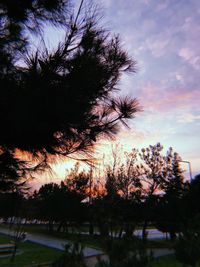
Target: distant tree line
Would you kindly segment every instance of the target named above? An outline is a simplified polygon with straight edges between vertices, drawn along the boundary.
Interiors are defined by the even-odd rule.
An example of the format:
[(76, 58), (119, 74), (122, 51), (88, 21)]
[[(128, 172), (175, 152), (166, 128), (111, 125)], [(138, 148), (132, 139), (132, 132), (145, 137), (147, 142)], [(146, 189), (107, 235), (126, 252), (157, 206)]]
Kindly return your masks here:
[[(40, 189), (29, 196), (23, 195), (23, 192), (9, 192), (0, 194), (0, 216), (5, 219), (14, 216), (19, 216), (34, 221), (45, 222), (49, 231), (69, 232), (73, 229), (80, 230), (83, 225), (88, 233), (93, 234), (97, 231), (101, 236), (108, 237), (108, 236), (121, 238), (122, 236), (132, 237), (135, 229), (139, 226), (142, 227), (142, 237), (144, 241), (148, 235), (148, 225), (152, 226), (165, 233), (169, 233), (170, 239), (175, 239), (177, 235), (187, 223), (189, 218), (197, 216), (199, 212), (199, 186), (200, 180), (198, 175), (190, 184), (184, 177), (183, 172), (180, 166), (180, 156), (170, 148), (164, 156), (162, 153), (163, 147), (159, 144), (145, 148), (140, 151), (134, 149), (129, 153), (125, 153), (126, 162), (120, 163), (117, 158), (117, 153), (113, 153), (113, 165), (106, 166), (105, 173), (104, 182), (98, 183), (95, 177), (91, 177), (91, 171), (79, 171), (78, 164), (73, 168), (64, 181), (59, 184), (53, 183), (44, 184)], [(91, 185), (91, 178), (94, 180)]]
[[(170, 148), (164, 156), (161, 143), (158, 144), (139, 150), (134, 149), (123, 154), (125, 160), (121, 160), (118, 148), (113, 150), (112, 164), (105, 165), (103, 178), (99, 181), (92, 170), (88, 171), (79, 171), (79, 164), (75, 165), (60, 184), (52, 183), (45, 184), (31, 195), (27, 194), (27, 188), (23, 189), (23, 185), (19, 183), (19, 190), (0, 191), (0, 217), (6, 222), (12, 225), (21, 217), (25, 223), (41, 224), (50, 233), (55, 232), (69, 234), (73, 233), (80, 234), (84, 232), (94, 237), (97, 235), (106, 241), (105, 250), (109, 257), (111, 266), (128, 266), (126, 262), (142, 264), (137, 266), (147, 266), (151, 259), (146, 250), (148, 235), (148, 226), (155, 228), (166, 234), (166, 238), (170, 238), (173, 242), (176, 256), (178, 260), (187, 266), (195, 266), (200, 260), (200, 225), (199, 221), (200, 211), (200, 175), (198, 175), (190, 182), (185, 178), (180, 165), (181, 157)], [(135, 238), (134, 231), (139, 227), (142, 231), (141, 241)], [(100, 266), (104, 266), (104, 262), (99, 261)], [(131, 258), (127, 250), (133, 253)], [(67, 259), (71, 257), (68, 251)], [(115, 240), (122, 240), (119, 244)], [(65, 257), (60, 261), (66, 261)]]

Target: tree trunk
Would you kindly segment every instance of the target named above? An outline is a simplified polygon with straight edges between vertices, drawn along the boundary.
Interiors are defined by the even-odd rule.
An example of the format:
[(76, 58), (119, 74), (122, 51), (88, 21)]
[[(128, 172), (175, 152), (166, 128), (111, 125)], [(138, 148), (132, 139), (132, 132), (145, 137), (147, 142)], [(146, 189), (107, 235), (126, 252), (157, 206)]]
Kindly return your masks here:
[(63, 225), (63, 221), (61, 221), (58, 226), (56, 231), (59, 232), (60, 232)]
[(14, 261), (16, 255), (17, 249), (17, 244), (18, 243), (14, 242), (14, 248), (12, 254), (12, 256), (10, 260), (11, 262), (15, 262)]
[(120, 228), (118, 237), (121, 238), (122, 238), (123, 228), (123, 226), (120, 227)]
[(126, 222), (125, 227), (125, 233), (127, 238), (131, 238), (133, 235), (133, 229), (132, 225), (128, 222)]
[(170, 233), (170, 238), (171, 240), (175, 240), (176, 238), (176, 233), (174, 231), (170, 231), (169, 235)]
[(146, 230), (148, 225), (148, 221), (146, 220), (145, 220), (143, 225), (142, 234), (142, 240), (145, 242), (147, 240), (147, 236), (148, 234)]
[(94, 235), (94, 226), (92, 221), (90, 221), (89, 224), (89, 233), (90, 235)]
[(51, 232), (53, 231), (53, 225), (52, 221), (49, 221), (48, 226), (48, 231)]

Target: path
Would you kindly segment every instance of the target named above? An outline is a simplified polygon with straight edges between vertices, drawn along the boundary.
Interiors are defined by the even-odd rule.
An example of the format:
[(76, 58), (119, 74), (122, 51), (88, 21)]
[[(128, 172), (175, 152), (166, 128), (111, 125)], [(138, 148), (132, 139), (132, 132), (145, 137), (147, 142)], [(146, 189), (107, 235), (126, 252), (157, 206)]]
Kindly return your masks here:
[[(146, 230), (147, 234), (148, 234), (147, 237), (149, 240), (164, 239), (166, 238), (166, 233), (164, 233), (154, 228), (150, 228)], [(142, 230), (140, 229), (134, 231), (134, 235), (138, 237), (142, 237)], [(95, 236), (96, 235), (100, 235), (99, 231), (95, 230), (97, 231), (94, 231)], [(81, 234), (89, 235), (89, 232), (81, 232)], [(122, 235), (126, 233), (124, 232), (122, 232)]]
[[(68, 243), (69, 244), (71, 244), (71, 242), (67, 240), (63, 239), (59, 239), (43, 235), (27, 233), (27, 235), (26, 239), (29, 241), (43, 245), (49, 247), (57, 249), (64, 251), (64, 245)], [(88, 247), (85, 247), (83, 250), (84, 255), (86, 264), (89, 267), (95, 267), (95, 266), (97, 262), (97, 256), (101, 256), (102, 259), (107, 260), (108, 260), (108, 257), (100, 250)], [(161, 249), (157, 248), (156, 249), (152, 249), (155, 258), (162, 256), (173, 254), (175, 252), (172, 250), (160, 248)], [(0, 228), (0, 233), (1, 233), (12, 236), (14, 232), (4, 228)]]
[[(36, 243), (52, 248), (58, 249), (63, 251), (65, 250), (64, 247), (65, 244), (71, 244), (70, 241), (63, 239), (58, 239), (53, 237), (45, 236), (47, 235), (35, 234), (27, 233), (26, 240)], [(103, 253), (102, 251), (90, 247), (86, 247), (83, 249), (84, 257), (88, 257), (102, 255)], [(2, 228), (0, 228), (0, 233), (12, 236), (14, 235), (14, 232), (8, 229)]]

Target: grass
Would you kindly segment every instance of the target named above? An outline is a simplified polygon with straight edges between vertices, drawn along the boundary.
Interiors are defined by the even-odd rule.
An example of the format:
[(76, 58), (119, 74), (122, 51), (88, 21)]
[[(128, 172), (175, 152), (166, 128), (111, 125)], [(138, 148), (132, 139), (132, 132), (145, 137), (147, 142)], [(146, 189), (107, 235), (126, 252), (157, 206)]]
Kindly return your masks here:
[[(102, 249), (102, 251), (105, 247), (105, 241), (99, 236), (93, 236), (81, 234), (64, 233), (56, 232), (57, 231), (51, 232), (47, 231), (46, 227), (41, 225), (25, 225), (24, 230), (28, 232), (40, 234), (58, 238), (63, 239), (64, 238), (73, 242), (80, 242), (83, 246), (87, 246)], [(26, 245), (28, 251), (25, 251), (23, 247), (21, 247), (26, 253), (27, 256), (22, 258), (30, 258), (29, 263), (36, 262), (34, 263), (40, 262), (39, 257), (41, 257), (41, 261), (45, 262), (55, 258), (58, 252), (56, 250), (50, 249), (37, 245), (36, 245), (30, 243)], [(165, 257), (156, 258), (153, 262), (153, 267), (182, 267), (182, 265), (177, 262), (174, 256), (163, 256)], [(147, 248), (172, 248), (174, 244), (170, 241), (162, 240), (147, 240)], [(15, 265), (20, 267), (27, 266), (27, 263), (22, 266), (21, 256), (17, 256), (16, 263), (20, 262), (21, 265)], [(4, 267), (10, 265), (5, 265), (1, 264), (2, 260), (0, 262), (0, 266)], [(42, 247), (42, 249), (37, 250), (36, 246), (37, 247)], [(115, 241), (120, 242), (120, 239)], [(1, 244), (1, 238), (0, 241)], [(60, 254), (61, 256), (61, 251)], [(38, 252), (38, 256), (37, 255)]]
[[(88, 246), (94, 248), (101, 249), (103, 246), (102, 239), (101, 237), (97, 235), (92, 236), (84, 234), (78, 234), (78, 230), (77, 233), (67, 233), (52, 231), (50, 233), (44, 225), (24, 225), (23, 228), (24, 231), (31, 233), (39, 234), (57, 238), (60, 239), (64, 239), (68, 240), (72, 242), (79, 242), (84, 246)], [(3, 224), (4, 225), (0, 225), (1, 227), (8, 228), (8, 226)]]
[(158, 258), (153, 261), (153, 267), (182, 267), (182, 263), (181, 265), (176, 259), (175, 256), (164, 256), (159, 258)]
[[(43, 227), (38, 228), (40, 227), (29, 226), (31, 227), (27, 226), (26, 230), (27, 232), (38, 233), (59, 238), (65, 238), (70, 241), (75, 242), (79, 242), (85, 246), (93, 247), (99, 249), (103, 249), (105, 241), (101, 236), (97, 235), (90, 236), (90, 235), (74, 233), (68, 233), (57, 232), (55, 231), (51, 232), (47, 231), (47, 229)], [(147, 247), (150, 248), (173, 248), (174, 243), (170, 240), (160, 239), (156, 239), (158, 240), (148, 240), (147, 243)]]
[[(78, 232), (82, 231), (82, 227), (81, 229), (77, 229), (77, 234), (76, 232), (72, 233), (66, 233), (54, 231), (49, 232), (46, 226), (44, 225), (24, 225), (23, 227), (26, 232), (40, 234), (57, 238), (64, 239), (74, 242), (80, 242), (83, 246), (87, 246), (99, 249), (104, 249), (105, 240), (100, 236), (98, 235), (91, 236), (86, 234), (79, 234)], [(173, 243), (169, 240), (168, 241), (164, 239), (163, 240), (159, 239), (157, 240), (148, 240), (147, 243), (147, 247), (150, 248), (171, 248), (173, 247)], [(5, 225), (1, 225), (6, 228), (9, 226)]]
[(0, 244), (2, 244), (9, 243), (11, 239), (9, 237), (2, 235), (0, 235)]
[[(152, 266), (155, 267), (183, 267), (183, 265), (176, 260), (175, 256), (171, 255), (169, 256), (165, 256), (158, 258), (154, 260)], [(196, 267), (200, 267), (200, 264), (197, 264)]]
[[(23, 242), (25, 243), (21, 243), (19, 249), (23, 252), (19, 255), (16, 255), (13, 266), (10, 261), (10, 258), (0, 259), (0, 266), (3, 267), (11, 267), (9, 266), (18, 267), (24, 267), (31, 266), (31, 264), (38, 264), (44, 262), (50, 262), (62, 255), (62, 252), (58, 250), (45, 247), (45, 246), (40, 245), (29, 242)], [(0, 244), (7, 243), (11, 240), (8, 236), (0, 235)]]
[(174, 245), (173, 241), (169, 240), (162, 239), (159, 239), (155, 240), (147, 240), (147, 247), (150, 248), (154, 249), (155, 248), (164, 248), (173, 249)]
[[(15, 260), (14, 265), (10, 265), (10, 258), (4, 259), (0, 259), (0, 267), (27, 267), (32, 265), (30, 264), (37, 264), (43, 262), (47, 262), (52, 261), (62, 255), (62, 252), (36, 244), (28, 242), (20, 243), (20, 250), (24, 251), (21, 255), (17, 255)], [(104, 240), (99, 236), (80, 235), (74, 234), (66, 234), (54, 232), (50, 234), (44, 227), (32, 226), (26, 226), (25, 229), (27, 232), (38, 233), (47, 235), (59, 238), (65, 238), (72, 241), (77, 241), (81, 243), (86, 246), (94, 247), (99, 248), (103, 248)], [(166, 256), (154, 259), (151, 266), (154, 267), (182, 267), (182, 264), (178, 262), (174, 255)], [(153, 241), (148, 241), (147, 246), (150, 248), (171, 248), (173, 244), (169, 241), (163, 240), (151, 240)], [(0, 244), (9, 242), (10, 238), (4, 235), (0, 235)], [(200, 267), (200, 265), (195, 266)]]

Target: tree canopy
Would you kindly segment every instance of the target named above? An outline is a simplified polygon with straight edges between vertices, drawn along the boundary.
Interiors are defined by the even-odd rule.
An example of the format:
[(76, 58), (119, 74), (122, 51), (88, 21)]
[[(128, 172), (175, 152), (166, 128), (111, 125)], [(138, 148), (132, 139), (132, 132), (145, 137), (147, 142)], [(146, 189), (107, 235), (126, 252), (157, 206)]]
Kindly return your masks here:
[[(1, 61), (0, 68), (0, 119), (1, 123), (0, 144), (1, 151), (13, 151), (17, 149), (28, 152), (32, 155), (42, 157), (46, 160), (51, 155), (61, 155), (68, 156), (77, 152), (81, 154), (91, 150), (95, 142), (100, 138), (107, 136), (113, 136), (119, 131), (119, 121), (126, 125), (126, 120), (133, 118), (139, 107), (137, 100), (128, 98), (114, 98), (112, 93), (118, 89), (118, 83), (122, 73), (135, 70), (135, 63), (120, 46), (119, 37), (113, 37), (98, 25), (94, 14), (89, 17), (81, 15), (81, 7), (75, 17), (69, 9), (68, 1), (61, 0), (49, 1), (26, 1), (18, 0), (14, 6), (12, 1), (1, 1), (0, 6), (2, 16), (0, 22), (0, 57)], [(65, 39), (52, 51), (38, 47), (36, 52), (30, 51), (30, 41), (26, 32), (37, 31), (43, 39), (42, 28), (48, 22), (64, 26), (66, 30)]]

